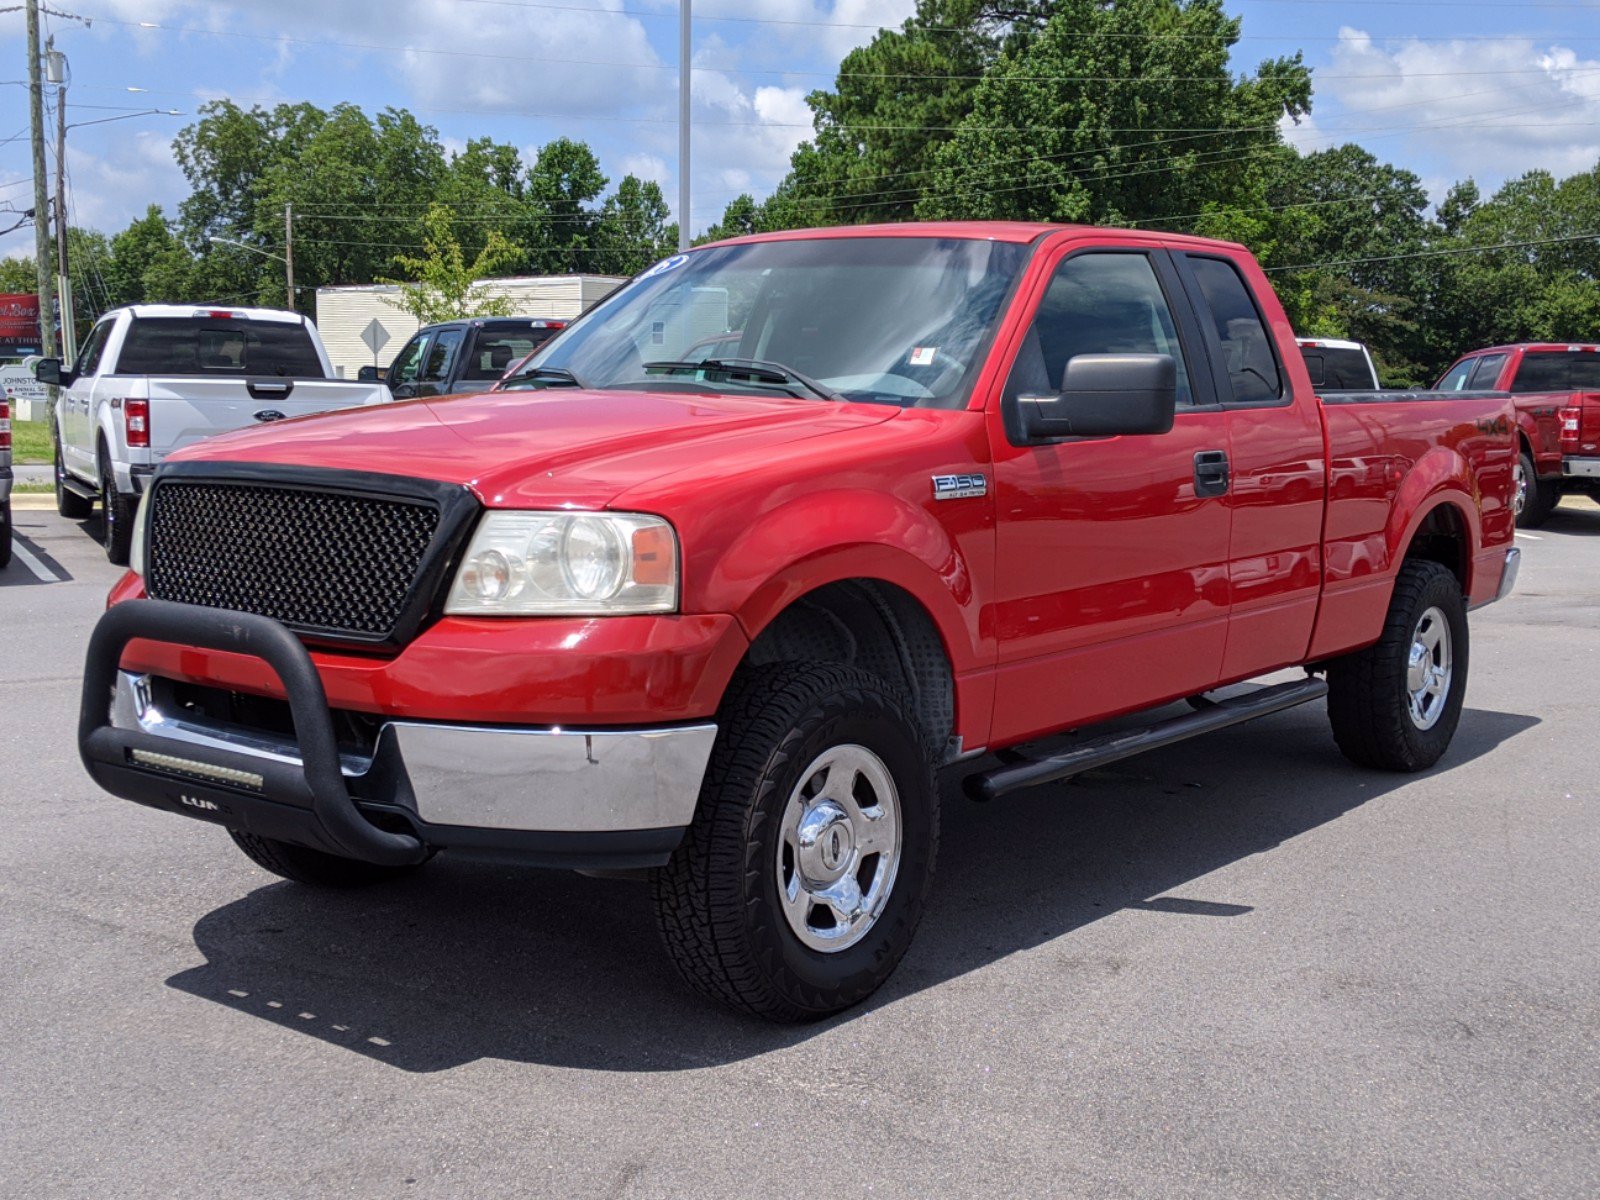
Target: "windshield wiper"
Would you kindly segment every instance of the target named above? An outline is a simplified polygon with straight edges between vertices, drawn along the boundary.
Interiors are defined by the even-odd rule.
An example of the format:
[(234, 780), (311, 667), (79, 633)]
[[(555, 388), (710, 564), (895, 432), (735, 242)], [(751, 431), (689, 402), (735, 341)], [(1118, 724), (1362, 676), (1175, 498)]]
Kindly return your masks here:
[(573, 372), (567, 369), (558, 367), (537, 366), (526, 369), (516, 379), (539, 378), (544, 378), (565, 382), (567, 385), (582, 388), (588, 387)]
[(648, 362), (644, 364), (646, 370), (703, 372), (730, 375), (743, 375), (760, 382), (784, 385), (798, 385), (820, 398), (832, 401), (845, 402), (844, 397), (811, 378), (780, 363), (766, 360), (723, 358), (710, 358), (699, 362), (671, 360)]

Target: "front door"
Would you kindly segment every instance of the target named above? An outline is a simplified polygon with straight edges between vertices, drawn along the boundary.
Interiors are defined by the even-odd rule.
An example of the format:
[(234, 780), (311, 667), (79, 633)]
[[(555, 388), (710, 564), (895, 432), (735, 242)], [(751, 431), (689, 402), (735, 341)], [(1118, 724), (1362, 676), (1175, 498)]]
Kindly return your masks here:
[[(1146, 250), (1062, 250), (1034, 288), (1032, 321), (1017, 348), (1001, 406), (990, 408), (997, 518), (996, 623), (998, 670), (992, 741), (1005, 743), (1202, 691), (1217, 682), (1227, 633), (1230, 515), (1225, 496), (1226, 476), (1206, 467), (1229, 451), (1227, 423), (1184, 291), (1167, 254), (1153, 245)], [(1072, 439), (1022, 446), (1010, 413), (1017, 395), (1059, 391), (1067, 362), (1076, 354), (1155, 353), (1171, 355), (1178, 364), (1179, 406), (1173, 430), (1163, 435)]]

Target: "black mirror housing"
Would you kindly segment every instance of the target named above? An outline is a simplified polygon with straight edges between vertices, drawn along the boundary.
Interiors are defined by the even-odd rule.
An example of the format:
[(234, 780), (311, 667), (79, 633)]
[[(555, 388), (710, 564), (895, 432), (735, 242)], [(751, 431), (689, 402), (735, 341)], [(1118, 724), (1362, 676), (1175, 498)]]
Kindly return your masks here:
[(1021, 432), (1026, 442), (1047, 441), (1067, 437), (1097, 437), (1162, 434), (1171, 430), (1175, 418), (1177, 387), (1176, 362), (1170, 355), (1144, 354), (1077, 355), (1067, 362), (1060, 394), (1053, 396), (1024, 395), (1017, 398)]
[(357, 380), (361, 382), (378, 382), (382, 379), (382, 375), (377, 367), (373, 365), (363, 365), (358, 370)]
[(54, 386), (65, 386), (68, 382), (64, 377), (65, 373), (62, 369), (62, 360), (55, 358), (45, 358), (39, 360), (34, 366), (34, 375), (37, 381), (44, 384)]

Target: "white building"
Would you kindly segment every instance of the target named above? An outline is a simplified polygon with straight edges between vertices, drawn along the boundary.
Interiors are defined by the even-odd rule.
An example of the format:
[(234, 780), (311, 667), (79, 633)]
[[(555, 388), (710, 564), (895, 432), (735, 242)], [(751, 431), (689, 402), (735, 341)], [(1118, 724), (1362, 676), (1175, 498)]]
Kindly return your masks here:
[[(361, 366), (374, 365), (385, 368), (419, 326), (417, 320), (390, 301), (398, 299), (400, 288), (394, 284), (321, 287), (317, 291), (315, 320), (338, 377), (353, 378)], [(482, 281), (475, 287), (487, 296), (506, 296), (512, 301), (512, 315), (571, 320), (626, 280), (620, 277), (584, 274), (558, 276), (518, 277)], [(363, 333), (375, 320), (381, 328), (380, 347), (375, 355), (363, 339)]]

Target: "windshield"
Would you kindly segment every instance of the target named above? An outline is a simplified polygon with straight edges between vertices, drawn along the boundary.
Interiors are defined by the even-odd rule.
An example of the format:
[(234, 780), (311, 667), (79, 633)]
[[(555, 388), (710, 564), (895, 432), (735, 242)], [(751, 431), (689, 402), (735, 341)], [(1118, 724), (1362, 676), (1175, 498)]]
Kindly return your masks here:
[(788, 395), (951, 409), (964, 405), (987, 338), (1028, 251), (1027, 246), (974, 239), (836, 237), (753, 243), (688, 252), (658, 263), (564, 332), (500, 385), (504, 389), (557, 387)]

